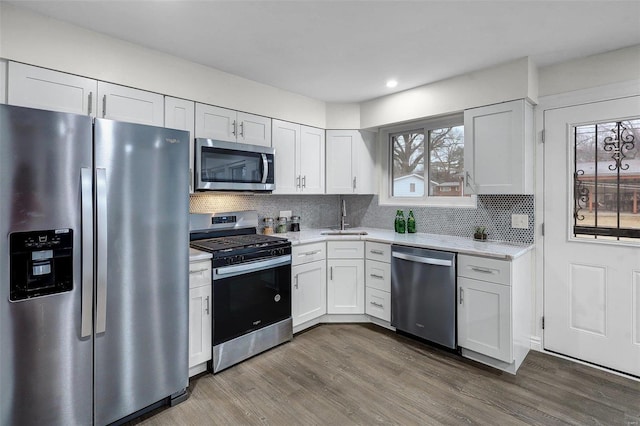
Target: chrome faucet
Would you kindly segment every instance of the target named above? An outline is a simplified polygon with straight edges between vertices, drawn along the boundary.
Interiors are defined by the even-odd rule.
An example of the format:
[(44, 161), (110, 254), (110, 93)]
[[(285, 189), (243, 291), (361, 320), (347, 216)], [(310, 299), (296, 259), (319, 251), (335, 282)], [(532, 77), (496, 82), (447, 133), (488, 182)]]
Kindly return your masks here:
[(345, 230), (345, 226), (349, 225), (346, 222), (345, 224), (346, 214), (346, 203), (344, 199), (342, 201), (341, 213), (340, 226), (340, 230)]

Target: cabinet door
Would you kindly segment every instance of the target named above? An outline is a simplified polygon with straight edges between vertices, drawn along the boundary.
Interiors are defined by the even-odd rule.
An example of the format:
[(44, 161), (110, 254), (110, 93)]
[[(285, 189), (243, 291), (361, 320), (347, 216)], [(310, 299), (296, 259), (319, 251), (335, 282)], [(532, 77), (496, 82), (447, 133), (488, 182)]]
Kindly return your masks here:
[(509, 363), (513, 362), (511, 322), (511, 294), (509, 286), (481, 281), (462, 277), (458, 277), (458, 345), (496, 359)]
[(6, 85), (7, 83), (7, 61), (0, 58), (0, 103), (4, 104), (7, 103), (6, 93), (7, 89)]
[(295, 194), (299, 191), (301, 184), (301, 178), (298, 171), (298, 163), (300, 144), (300, 125), (284, 121), (273, 119), (273, 134), (272, 143), (275, 150), (275, 175), (276, 189), (272, 192), (275, 194)]
[(195, 138), (206, 138), (230, 142), (236, 142), (237, 126), (237, 111), (219, 107), (196, 103)]
[(307, 126), (301, 126), (300, 139), (300, 159), (299, 163), (300, 167), (301, 183), (302, 192), (306, 194), (323, 194), (325, 191), (325, 131), (321, 129)]
[(359, 194), (376, 194), (378, 189), (378, 176), (376, 167), (377, 151), (377, 133), (363, 131), (359, 131), (359, 144), (357, 158), (358, 162), (355, 186), (355, 192)]
[(391, 310), (390, 305), (390, 293), (366, 286), (366, 296), (365, 313), (383, 320), (389, 322), (391, 317), (390, 316)]
[(195, 102), (166, 96), (165, 99), (165, 127), (188, 131), (190, 132), (189, 145), (190, 146), (189, 163), (184, 166), (188, 168), (190, 177), (189, 184), (189, 192), (193, 194), (194, 182), (194, 174), (193, 170), (195, 157), (194, 156), (195, 112)]
[(98, 117), (121, 121), (162, 127), (164, 124), (164, 99), (163, 95), (104, 82), (98, 82), (98, 94), (100, 101), (98, 105)]
[(211, 359), (212, 353), (212, 346), (211, 285), (206, 285), (189, 290), (190, 297), (189, 312), (190, 317), (189, 326), (189, 368), (205, 362)]
[(331, 259), (327, 261), (329, 277), (327, 283), (327, 313), (332, 314), (364, 314), (364, 260), (350, 259)]
[(349, 194), (354, 193), (357, 181), (354, 181), (356, 174), (356, 170), (354, 158), (354, 152), (356, 152), (356, 132), (349, 130), (345, 131), (331, 130), (326, 130), (326, 194)]
[(292, 268), (293, 279), (292, 280), (292, 318), (294, 327), (312, 319), (317, 318), (325, 314), (327, 309), (326, 298), (326, 266), (325, 261), (318, 261), (310, 263), (304, 264)]
[[(533, 156), (533, 149), (528, 149), (529, 144), (532, 148), (532, 135), (526, 134), (526, 127), (532, 127), (532, 115), (531, 108), (527, 107), (527, 112), (530, 116), (525, 121), (525, 100), (518, 100), (464, 111), (465, 142), (464, 151), (464, 163), (466, 178), (465, 192), (481, 194), (516, 194), (531, 193), (533, 189), (532, 184), (533, 179), (532, 160), (524, 157), (530, 151), (529, 155)], [(532, 175), (527, 180), (527, 174)]]
[(237, 120), (238, 124), (237, 133), (237, 141), (243, 143), (255, 145), (270, 146), (272, 145), (272, 122), (271, 118), (267, 117), (250, 114), (242, 112), (237, 112)]
[(9, 62), (8, 69), (7, 103), (11, 105), (94, 116), (97, 104), (97, 81), (86, 78), (60, 72), (13, 62)]

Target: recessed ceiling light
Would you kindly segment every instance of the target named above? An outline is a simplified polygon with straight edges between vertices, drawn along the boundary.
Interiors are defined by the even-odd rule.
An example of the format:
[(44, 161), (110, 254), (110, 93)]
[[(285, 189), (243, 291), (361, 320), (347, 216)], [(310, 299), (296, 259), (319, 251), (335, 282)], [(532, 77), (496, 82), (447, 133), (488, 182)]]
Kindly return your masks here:
[(388, 88), (392, 88), (396, 87), (398, 83), (397, 81), (392, 79), (387, 81), (386, 85)]

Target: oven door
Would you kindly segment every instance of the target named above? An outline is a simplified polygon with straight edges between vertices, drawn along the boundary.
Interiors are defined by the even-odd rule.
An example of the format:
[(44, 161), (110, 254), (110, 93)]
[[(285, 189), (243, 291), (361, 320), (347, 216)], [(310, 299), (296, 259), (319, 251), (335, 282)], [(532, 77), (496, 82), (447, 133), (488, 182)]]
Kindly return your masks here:
[(275, 189), (274, 172), (274, 149), (270, 147), (259, 146), (246, 144), (225, 142), (208, 139), (198, 138), (196, 142), (196, 156), (195, 160), (196, 180), (196, 190), (238, 191), (255, 191), (260, 192), (271, 191)]
[(250, 332), (291, 317), (291, 254), (254, 262), (215, 268), (213, 274), (213, 346), (235, 338)]

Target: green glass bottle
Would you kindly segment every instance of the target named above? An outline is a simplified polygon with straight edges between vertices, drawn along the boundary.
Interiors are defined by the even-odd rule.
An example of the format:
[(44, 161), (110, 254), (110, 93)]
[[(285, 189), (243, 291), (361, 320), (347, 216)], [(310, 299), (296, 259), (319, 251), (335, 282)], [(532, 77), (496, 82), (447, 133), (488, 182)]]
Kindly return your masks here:
[(398, 232), (402, 234), (404, 234), (406, 231), (406, 221), (404, 217), (404, 214), (402, 210), (400, 210), (399, 213)]
[(394, 227), (395, 232), (399, 232), (399, 224), (400, 210), (396, 210), (396, 214), (395, 218)]
[(407, 221), (407, 232), (410, 233), (416, 233), (416, 222), (412, 210), (410, 210), (409, 215)]

